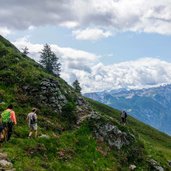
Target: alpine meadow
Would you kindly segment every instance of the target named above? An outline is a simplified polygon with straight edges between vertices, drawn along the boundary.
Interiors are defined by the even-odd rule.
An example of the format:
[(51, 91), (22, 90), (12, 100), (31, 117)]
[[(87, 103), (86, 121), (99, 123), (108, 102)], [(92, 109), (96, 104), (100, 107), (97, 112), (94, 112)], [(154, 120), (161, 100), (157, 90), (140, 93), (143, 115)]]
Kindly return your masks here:
[[(1, 36), (0, 39), (0, 97), (1, 103), (0, 107), (1, 111), (5, 110), (8, 104), (13, 104), (17, 119), (17, 123), (10, 141), (1, 143), (0, 164), (1, 168), (5, 170), (35, 170), (33, 171), (54, 170), (130, 170), (133, 168), (137, 170), (170, 170), (169, 162), (171, 158), (171, 137), (129, 116), (127, 122), (126, 126), (120, 123), (120, 111), (84, 97), (62, 79), (54, 74), (49, 72), (39, 64), (21, 52), (12, 44), (7, 40)], [(34, 138), (28, 139), (28, 127), (25, 120), (28, 112), (35, 106), (38, 108), (38, 137)]]
[(171, 171), (171, 45), (171, 0), (66, 0), (0, 0), (0, 171)]

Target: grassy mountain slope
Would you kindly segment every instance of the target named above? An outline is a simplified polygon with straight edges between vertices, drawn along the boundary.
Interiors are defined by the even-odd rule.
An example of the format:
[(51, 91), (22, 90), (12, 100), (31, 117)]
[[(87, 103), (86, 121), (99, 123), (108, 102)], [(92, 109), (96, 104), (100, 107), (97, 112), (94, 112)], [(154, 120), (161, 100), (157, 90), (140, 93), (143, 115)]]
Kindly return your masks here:
[[(7, 152), (10, 159), (17, 170), (22, 171), (67, 170), (128, 170), (129, 164), (135, 164), (138, 170), (148, 170), (152, 169), (147, 160), (152, 157), (167, 170), (170, 170), (166, 160), (171, 160), (171, 137), (161, 133), (154, 129), (138, 121), (131, 117), (129, 117), (127, 126), (120, 125), (119, 120), (119, 111), (118, 111), (94, 101), (87, 99), (88, 103), (78, 94), (63, 80), (49, 73), (33, 60), (23, 55), (9, 42), (0, 36), (0, 100), (4, 102), (0, 106), (0, 111), (4, 110), (9, 103), (13, 103), (15, 108), (18, 122), (11, 139), (8, 143), (1, 144), (3, 151)], [(106, 143), (95, 138), (90, 120), (85, 120), (81, 125), (77, 125), (75, 120), (80, 116), (89, 114), (89, 106), (87, 103), (104, 118), (104, 122), (110, 120), (111, 123), (118, 126), (122, 131), (133, 134), (135, 141), (119, 150), (116, 148), (110, 148)], [(37, 107), (39, 110), (38, 114), (39, 138), (35, 139), (28, 139), (28, 128), (25, 119), (32, 107)]]
[(171, 126), (170, 128), (171, 119), (170, 115), (171, 111), (170, 107), (171, 105), (171, 85), (165, 85), (157, 87), (156, 87), (137, 90), (116, 90), (105, 92), (99, 92), (89, 93), (85, 94), (86, 97), (91, 98), (95, 100), (108, 105), (115, 108), (120, 109), (124, 109), (128, 111), (131, 111), (131, 115), (141, 121), (156, 128), (161, 131), (171, 135)]
[[(171, 137), (161, 132), (160, 132), (154, 128), (150, 127), (150, 126), (143, 123), (130, 116), (129, 115), (128, 121), (127, 128), (133, 130), (144, 144), (148, 154), (151, 155), (153, 154), (157, 159), (159, 156), (164, 159), (170, 160), (171, 158)], [(120, 119), (120, 111), (114, 109), (110, 107), (95, 101), (88, 99), (94, 108), (105, 115), (109, 116), (116, 119), (118, 122)]]

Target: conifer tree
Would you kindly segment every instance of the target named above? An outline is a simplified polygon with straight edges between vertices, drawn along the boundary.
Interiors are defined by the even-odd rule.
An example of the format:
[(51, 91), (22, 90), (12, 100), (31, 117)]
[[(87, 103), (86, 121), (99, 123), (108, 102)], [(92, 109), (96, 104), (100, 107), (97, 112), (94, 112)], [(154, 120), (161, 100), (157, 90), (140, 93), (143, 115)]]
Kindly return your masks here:
[(26, 47), (23, 47), (25, 48), (22, 48), (22, 53), (25, 57), (29, 52), (28, 50), (30, 50)]
[(73, 84), (73, 87), (77, 93), (81, 93), (81, 89), (79, 81), (77, 79), (73, 82), (72, 86)]
[(58, 77), (60, 74), (61, 69), (61, 65), (58, 61), (59, 59), (51, 49), (49, 45), (47, 44), (45, 44), (43, 49), (42, 49), (40, 58), (41, 58), (40, 62), (46, 69), (48, 71), (51, 73), (53, 73), (57, 75)]

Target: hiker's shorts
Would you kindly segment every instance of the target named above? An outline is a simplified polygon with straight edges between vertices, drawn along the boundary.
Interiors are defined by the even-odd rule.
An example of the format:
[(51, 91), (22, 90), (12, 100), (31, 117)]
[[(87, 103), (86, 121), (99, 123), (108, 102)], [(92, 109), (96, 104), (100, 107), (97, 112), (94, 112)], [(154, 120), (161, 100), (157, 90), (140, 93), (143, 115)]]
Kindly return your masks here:
[(30, 130), (36, 131), (37, 129), (37, 123), (35, 124), (30, 124), (29, 128), (30, 126)]

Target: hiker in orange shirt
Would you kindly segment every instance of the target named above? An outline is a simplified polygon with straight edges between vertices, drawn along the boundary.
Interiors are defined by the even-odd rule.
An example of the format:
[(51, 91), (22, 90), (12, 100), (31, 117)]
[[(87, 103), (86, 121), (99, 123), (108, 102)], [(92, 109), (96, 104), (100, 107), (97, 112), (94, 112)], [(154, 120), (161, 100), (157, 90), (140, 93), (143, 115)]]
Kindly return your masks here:
[(17, 123), (15, 113), (13, 110), (13, 105), (11, 105), (13, 104), (9, 105), (5, 111), (1, 114), (2, 119), (2, 123), (5, 128), (6, 126), (8, 131), (7, 134), (7, 140), (8, 142), (12, 134), (13, 126), (14, 125), (18, 124)]

